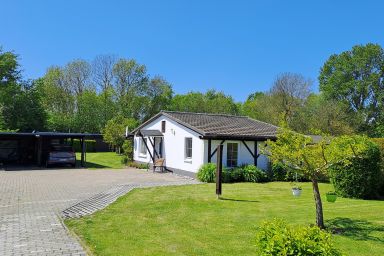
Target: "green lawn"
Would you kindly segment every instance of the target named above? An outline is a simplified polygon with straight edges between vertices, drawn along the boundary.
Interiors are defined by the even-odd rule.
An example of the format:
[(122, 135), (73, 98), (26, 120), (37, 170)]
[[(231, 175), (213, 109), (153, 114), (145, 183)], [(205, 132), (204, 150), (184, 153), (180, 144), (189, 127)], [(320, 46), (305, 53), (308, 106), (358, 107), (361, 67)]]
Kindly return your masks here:
[[(108, 168), (115, 169), (120, 169), (125, 167), (125, 165), (121, 163), (122, 156), (117, 154), (114, 152), (98, 152), (96, 153), (86, 153), (86, 167), (90, 169)], [(76, 153), (77, 165), (78, 166), (80, 166), (81, 153)]]
[[(214, 193), (216, 185), (210, 184), (136, 189), (118, 200), (107, 208), (91, 216), (66, 221), (67, 226), (77, 234), (95, 255), (255, 255), (255, 235), (260, 222), (274, 217), (283, 218), (296, 225), (306, 225), (315, 222), (314, 204), (310, 183), (303, 184), (303, 195), (299, 198), (294, 198), (291, 194), (290, 183), (274, 182), (263, 184), (241, 183), (223, 185), (223, 200), (218, 200)], [(327, 226), (338, 230), (339, 235), (334, 235), (336, 245), (347, 255), (384, 255), (384, 201), (369, 201), (338, 198), (335, 203), (327, 203), (324, 198), (324, 213)], [(333, 188), (328, 184), (320, 184), (320, 189), (323, 195)]]

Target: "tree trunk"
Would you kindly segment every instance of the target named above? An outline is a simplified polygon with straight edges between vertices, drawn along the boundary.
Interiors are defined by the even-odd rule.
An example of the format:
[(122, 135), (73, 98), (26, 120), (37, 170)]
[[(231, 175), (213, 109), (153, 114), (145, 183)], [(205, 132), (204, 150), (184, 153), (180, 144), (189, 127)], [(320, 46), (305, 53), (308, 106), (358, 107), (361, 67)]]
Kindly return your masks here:
[(320, 229), (324, 229), (325, 228), (324, 224), (323, 215), (322, 203), (318, 185), (318, 183), (317, 179), (312, 179), (313, 192), (315, 201), (316, 209), (316, 224)]

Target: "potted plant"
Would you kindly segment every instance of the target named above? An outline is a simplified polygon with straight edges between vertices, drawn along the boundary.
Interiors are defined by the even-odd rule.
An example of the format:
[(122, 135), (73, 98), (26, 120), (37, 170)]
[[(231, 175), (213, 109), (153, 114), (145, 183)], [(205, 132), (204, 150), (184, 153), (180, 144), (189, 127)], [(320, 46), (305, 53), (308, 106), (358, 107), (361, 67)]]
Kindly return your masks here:
[(337, 196), (336, 192), (332, 191), (330, 191), (326, 193), (326, 198), (328, 202), (335, 202), (337, 198)]
[(300, 196), (302, 192), (302, 188), (299, 186), (293, 186), (292, 188), (292, 192), (293, 196), (298, 197)]

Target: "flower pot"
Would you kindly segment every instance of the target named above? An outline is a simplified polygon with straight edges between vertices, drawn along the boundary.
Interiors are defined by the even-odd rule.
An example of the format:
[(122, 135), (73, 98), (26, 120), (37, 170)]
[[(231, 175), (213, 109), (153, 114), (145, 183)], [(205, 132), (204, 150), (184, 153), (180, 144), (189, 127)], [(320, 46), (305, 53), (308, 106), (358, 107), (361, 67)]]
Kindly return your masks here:
[(335, 202), (337, 198), (337, 195), (333, 194), (326, 194), (326, 198), (328, 202)]
[(296, 188), (292, 188), (292, 192), (293, 196), (298, 197), (301, 195), (302, 191), (301, 189)]

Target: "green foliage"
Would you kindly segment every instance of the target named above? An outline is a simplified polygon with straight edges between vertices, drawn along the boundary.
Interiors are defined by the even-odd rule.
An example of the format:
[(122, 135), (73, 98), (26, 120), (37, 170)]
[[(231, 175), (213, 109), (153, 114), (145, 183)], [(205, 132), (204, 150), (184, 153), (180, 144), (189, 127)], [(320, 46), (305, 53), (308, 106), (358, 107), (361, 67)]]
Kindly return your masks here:
[(127, 165), (130, 167), (133, 167), (139, 169), (147, 169), (149, 168), (149, 164), (147, 164), (139, 163), (131, 161), (130, 163), (129, 161)]
[(272, 163), (270, 170), (267, 171), (267, 175), (270, 180), (275, 181), (308, 181), (310, 180), (303, 175), (304, 174), (298, 173), (296, 172), (287, 166), (280, 162), (276, 162), (278, 163)]
[(230, 172), (230, 176), (231, 178), (230, 182), (243, 182), (245, 180), (244, 173), (244, 169), (241, 167), (237, 167), (235, 168), (227, 170)]
[(366, 149), (357, 157), (351, 157), (348, 162), (334, 164), (330, 170), (331, 180), (338, 195), (345, 197), (369, 199), (372, 198), (377, 198), (383, 179), (380, 167), (380, 162), (381, 160), (379, 147), (372, 141), (364, 137), (360, 138), (356, 138), (362, 143), (366, 144)]
[(205, 93), (197, 92), (190, 92), (186, 94), (182, 95), (175, 95), (172, 99), (168, 108), (169, 110), (178, 111), (190, 112), (209, 113), (218, 113), (238, 115), (240, 111), (237, 104), (236, 104), (231, 96), (226, 95), (222, 92), (217, 92), (214, 90), (209, 90)]
[(332, 55), (326, 62), (321, 69), (319, 77), (320, 86), (320, 90), (324, 93), (327, 98), (342, 102), (348, 105), (349, 111), (357, 116), (352, 121), (357, 120), (358, 128), (360, 132), (366, 132), (373, 135), (378, 131), (377, 127), (382, 126), (381, 122), (383, 119), (383, 103), (382, 99), (384, 95), (383, 87), (384, 75), (384, 51), (380, 45), (370, 43), (365, 45), (356, 45), (351, 50)]
[(266, 172), (258, 168), (254, 165), (247, 165), (243, 167), (242, 168), (242, 169), (244, 181), (249, 182), (266, 182), (269, 180), (267, 175)]
[[(96, 152), (96, 141), (94, 140), (84, 140), (86, 149), (86, 152)], [(77, 152), (81, 152), (81, 145), (80, 140), (76, 139), (74, 139), (73, 142), (73, 147), (76, 153)]]
[(125, 140), (122, 146), (123, 154), (124, 156), (122, 160), (124, 164), (126, 164), (133, 161), (133, 141), (131, 140)]
[(256, 238), (257, 255), (266, 256), (280, 255), (283, 256), (309, 255), (330, 256), (342, 255), (335, 247), (331, 234), (321, 230), (317, 227), (302, 227), (294, 228), (288, 225), (284, 221), (277, 219), (262, 223), (258, 230)]
[(208, 163), (203, 165), (199, 168), (197, 175), (197, 178), (201, 181), (210, 183), (215, 182), (216, 172), (216, 164), (212, 163)]
[(103, 137), (104, 141), (108, 143), (112, 146), (116, 148), (117, 151), (119, 151), (123, 145), (126, 139), (125, 136), (126, 126), (130, 130), (137, 126), (137, 120), (125, 118), (121, 116), (117, 116), (112, 119), (108, 121), (104, 129), (103, 130)]
[[(222, 183), (243, 182), (266, 182), (269, 180), (266, 173), (262, 170), (253, 165), (244, 165), (234, 168), (223, 168), (222, 173)], [(200, 181), (207, 182), (216, 182), (216, 164), (212, 163), (207, 163), (200, 168), (198, 172), (197, 177)]]

